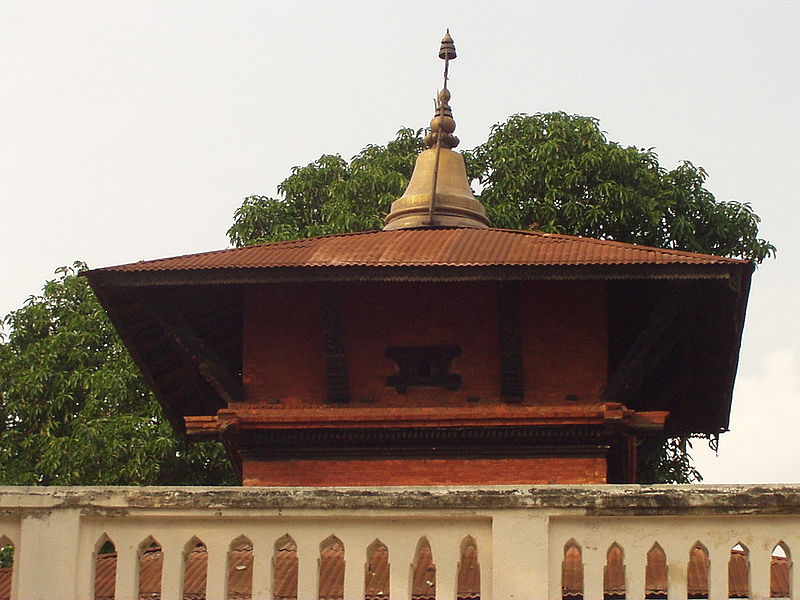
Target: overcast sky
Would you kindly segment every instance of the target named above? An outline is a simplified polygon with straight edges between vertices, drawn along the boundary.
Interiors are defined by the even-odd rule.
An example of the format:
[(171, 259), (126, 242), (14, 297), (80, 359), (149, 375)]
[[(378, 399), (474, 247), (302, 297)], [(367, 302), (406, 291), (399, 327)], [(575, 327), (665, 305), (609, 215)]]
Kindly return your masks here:
[(85, 259), (92, 267), (227, 247), (226, 231), (241, 200), (250, 194), (272, 194), (293, 166), (309, 163), (325, 152), (350, 157), (368, 143), (386, 143), (401, 126), (422, 127), (429, 122), (443, 64), (435, 55), (445, 27), (450, 27), (460, 55), (451, 67), (452, 104), (463, 149), (485, 141), (490, 127), (513, 113), (559, 110), (597, 117), (612, 140), (641, 147), (654, 147), (666, 168), (687, 159), (709, 171), (708, 188), (721, 200), (747, 201), (763, 219), (762, 234), (779, 248), (779, 255), (755, 272), (729, 433), (722, 436), (718, 458), (697, 441), (696, 462), (708, 482), (800, 482), (800, 254), (797, 139), (800, 134), (800, 2), (421, 2), (118, 1), (0, 1), (0, 244), (3, 268), (0, 283), (0, 315), (16, 308), (62, 265)]

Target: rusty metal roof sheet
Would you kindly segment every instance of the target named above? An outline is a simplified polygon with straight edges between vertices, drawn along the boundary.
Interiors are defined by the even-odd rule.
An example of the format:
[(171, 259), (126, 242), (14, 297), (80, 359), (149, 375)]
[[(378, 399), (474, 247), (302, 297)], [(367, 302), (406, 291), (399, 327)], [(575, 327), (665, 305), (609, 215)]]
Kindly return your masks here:
[[(252, 546), (240, 544), (231, 551), (228, 568), (228, 600), (251, 600), (253, 560)], [(205, 546), (200, 545), (187, 554), (184, 574), (182, 600), (204, 600), (206, 596), (207, 564), (208, 555)], [(139, 576), (139, 600), (155, 600), (160, 599), (163, 563), (163, 554), (159, 548), (145, 550), (140, 557)], [(117, 557), (116, 552), (97, 555), (95, 571), (95, 600), (114, 600)], [(0, 572), (0, 592), (4, 582)], [(0, 595), (0, 600), (9, 599)]]
[[(187, 557), (183, 600), (203, 600), (205, 596), (207, 554), (203, 548), (192, 552)], [(234, 551), (229, 569), (232, 596), (241, 600), (249, 598), (249, 586), (251, 574), (243, 578), (240, 574), (253, 566), (252, 552), (249, 548)], [(95, 600), (113, 600), (117, 557), (115, 553), (98, 555), (95, 577)], [(583, 568), (579, 551), (566, 556), (562, 568), (562, 593), (564, 597), (583, 598)], [(784, 557), (772, 556), (770, 565), (771, 597), (788, 598), (789, 588), (790, 561)], [(730, 591), (744, 595), (748, 593), (747, 561), (733, 552), (734, 560), (729, 562), (728, 582)], [(688, 589), (701, 594), (707, 590), (708, 572), (706, 562), (700, 557), (692, 555), (690, 561)], [(657, 580), (656, 589), (648, 588), (646, 597), (651, 598), (663, 597), (666, 590), (667, 577), (665, 564), (657, 564), (647, 576), (649, 586)], [(289, 600), (296, 600), (296, 581), (297, 565), (295, 556), (291, 564), (277, 565), (276, 578), (292, 580), (291, 590), (288, 595), (276, 596)], [(459, 598), (476, 597), (479, 589), (479, 572), (476, 568), (476, 573), (470, 575), (470, 583), (463, 588), (459, 580)], [(12, 568), (1, 568), (0, 573), (0, 600), (9, 600), (10, 594)], [(148, 580), (140, 590), (140, 597), (160, 598), (160, 584)], [(160, 569), (161, 553), (153, 553), (152, 560), (144, 560)], [(380, 578), (388, 583), (388, 563), (382, 565)], [(618, 570), (622, 568), (622, 563), (615, 563), (612, 568)], [(367, 593), (371, 599), (381, 597)], [(621, 572), (611, 577), (622, 578)]]
[(0, 600), (10, 600), (11, 587), (12, 577), (12, 567), (6, 567), (4, 568), (0, 568)]
[(771, 597), (776, 598), (789, 598), (790, 594), (790, 582), (791, 562), (787, 557), (772, 556), (770, 565), (771, 591)]
[[(580, 552), (573, 547), (568, 550), (562, 563), (562, 596), (578, 600), (583, 598), (584, 580), (583, 565)], [(731, 598), (747, 598), (750, 593), (750, 581), (748, 560), (744, 553), (732, 550), (728, 565), (728, 592)], [(707, 557), (702, 551), (697, 552), (693, 550), (690, 555), (687, 571), (687, 587), (690, 597), (706, 597), (708, 593), (708, 584), (709, 566)], [(782, 557), (772, 555), (770, 567), (770, 598), (789, 598), (789, 585), (790, 561)], [(624, 563), (617, 559), (608, 563), (604, 568), (604, 598), (625, 597), (625, 582)], [(646, 581), (646, 598), (666, 598), (667, 586), (667, 570), (666, 561), (651, 565), (648, 561)]]
[(529, 231), (493, 229), (451, 228), (447, 229), (418, 229), (348, 233), (280, 242), (145, 261), (98, 269), (107, 272), (173, 271), (225, 269), (260, 269), (282, 267), (399, 267), (436, 266), (457, 267), (516, 265), (540, 266), (662, 264), (706, 265), (747, 263), (741, 260), (670, 249), (656, 248), (613, 241)]

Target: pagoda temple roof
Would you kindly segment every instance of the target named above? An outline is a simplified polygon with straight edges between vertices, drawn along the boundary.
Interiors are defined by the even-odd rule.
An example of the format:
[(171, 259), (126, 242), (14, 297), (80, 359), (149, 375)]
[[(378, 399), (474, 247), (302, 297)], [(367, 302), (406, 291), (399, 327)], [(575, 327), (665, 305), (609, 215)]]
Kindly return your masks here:
[(270, 243), (132, 263), (93, 270), (88, 273), (91, 279), (119, 285), (149, 284), (196, 280), (241, 283), (258, 280), (284, 279), (307, 280), (326, 279), (326, 273), (334, 279), (392, 279), (397, 278), (423, 279), (592, 278), (605, 278), (613, 272), (615, 278), (716, 278), (731, 271), (752, 270), (752, 262), (672, 249), (657, 248), (614, 241), (532, 231), (462, 228), (431, 228), (357, 232)]
[[(235, 375), (242, 370), (242, 292), (247, 285), (289, 282), (404, 281), (608, 280), (613, 315), (625, 322), (646, 319), (658, 298), (670, 289), (685, 296), (692, 307), (694, 351), (704, 358), (705, 370), (686, 375), (693, 391), (667, 407), (671, 412), (670, 430), (674, 433), (715, 433), (727, 429), (735, 375), (753, 262), (709, 255), (565, 235), (487, 228), (419, 228), (331, 235), (139, 262), (87, 271), (86, 276), (177, 430), (184, 431), (183, 416), (215, 414), (229, 402), (196, 365), (187, 363), (158, 313), (167, 307), (190, 326), (192, 336), (219, 357), (225, 371)], [(650, 405), (632, 407), (640, 411), (664, 408)], [(651, 391), (655, 398), (664, 382), (656, 382)]]

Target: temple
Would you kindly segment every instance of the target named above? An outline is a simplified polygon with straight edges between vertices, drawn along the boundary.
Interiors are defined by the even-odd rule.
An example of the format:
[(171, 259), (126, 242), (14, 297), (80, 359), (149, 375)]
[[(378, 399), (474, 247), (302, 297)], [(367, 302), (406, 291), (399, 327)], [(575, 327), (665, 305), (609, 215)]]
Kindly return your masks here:
[(405, 194), (393, 203), (384, 229), (264, 244), (90, 270), (86, 276), (177, 431), (193, 440), (222, 439), (245, 486), (336, 486), (621, 483), (636, 481), (636, 442), (643, 436), (716, 435), (726, 430), (752, 268), (750, 261), (566, 235), (492, 228), (483, 206), (471, 191), (458, 145), (447, 86), (447, 67), (456, 50), (449, 35), (443, 38), (440, 55), (445, 61), (445, 81), (426, 141)]

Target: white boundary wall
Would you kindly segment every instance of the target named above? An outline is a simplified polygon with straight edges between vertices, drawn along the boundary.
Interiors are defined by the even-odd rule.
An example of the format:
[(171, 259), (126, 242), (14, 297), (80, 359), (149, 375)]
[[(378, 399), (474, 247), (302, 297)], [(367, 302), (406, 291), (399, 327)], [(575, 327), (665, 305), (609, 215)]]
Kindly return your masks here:
[[(603, 571), (609, 546), (616, 541), (624, 550), (627, 600), (643, 599), (646, 553), (657, 540), (667, 555), (670, 600), (687, 598), (687, 565), (690, 548), (699, 540), (709, 551), (710, 599), (727, 598), (728, 559), (732, 547), (739, 542), (749, 550), (751, 599), (770, 598), (770, 556), (778, 542), (800, 557), (800, 486), (587, 486), (384, 488), (100, 488), (0, 487), (0, 537), (16, 546), (11, 595), (14, 600), (65, 600), (93, 598), (95, 554), (106, 535), (117, 546), (116, 600), (137, 598), (138, 548), (150, 535), (163, 546), (162, 599), (177, 600), (181, 597), (183, 557), (188, 541), (197, 536), (208, 548), (207, 599), (226, 599), (227, 562), (231, 541), (244, 534), (254, 545), (253, 599), (271, 599), (273, 549), (276, 540), (288, 532), (298, 544), (299, 600), (316, 600), (320, 542), (334, 533), (345, 546), (345, 600), (363, 600), (366, 549), (376, 537), (388, 546), (391, 566), (390, 600), (407, 600), (410, 596), (410, 565), (419, 539), (428, 538), (436, 568), (437, 600), (454, 600), (460, 543), (468, 534), (476, 540), (481, 573), (482, 600), (561, 600), (561, 569), (565, 543), (573, 538), (582, 548), (585, 600), (603, 600)], [(790, 569), (792, 597), (800, 600), (800, 569)]]

